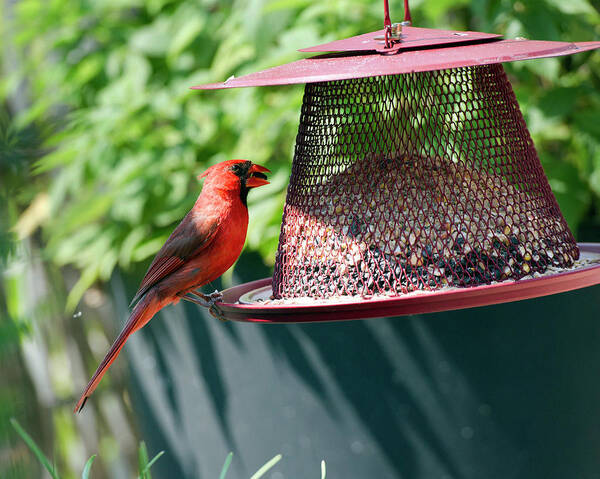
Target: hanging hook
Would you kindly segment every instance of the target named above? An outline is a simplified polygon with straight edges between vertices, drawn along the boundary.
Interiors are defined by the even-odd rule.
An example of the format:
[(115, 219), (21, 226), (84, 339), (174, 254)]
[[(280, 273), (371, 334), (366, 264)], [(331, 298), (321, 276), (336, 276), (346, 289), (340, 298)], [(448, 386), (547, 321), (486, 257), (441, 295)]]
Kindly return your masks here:
[(385, 48), (391, 48), (396, 41), (400, 41), (401, 37), (402, 27), (411, 25), (411, 18), (409, 4), (409, 0), (404, 0), (404, 21), (400, 23), (396, 23), (392, 24), (389, 11), (389, 0), (384, 0), (384, 32)]

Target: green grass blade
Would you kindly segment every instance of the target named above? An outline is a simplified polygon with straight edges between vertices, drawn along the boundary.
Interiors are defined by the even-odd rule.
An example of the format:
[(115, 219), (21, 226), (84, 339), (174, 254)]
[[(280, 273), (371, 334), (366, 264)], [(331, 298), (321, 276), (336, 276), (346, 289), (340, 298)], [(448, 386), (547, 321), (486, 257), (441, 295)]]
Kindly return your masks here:
[(321, 479), (326, 479), (326, 464), (324, 460), (322, 460), (321, 463)]
[(233, 452), (230, 452), (227, 456), (223, 465), (221, 472), (219, 476), (219, 479), (224, 479), (232, 461), (233, 456)]
[(277, 463), (282, 459), (282, 455), (278, 454), (262, 466), (256, 473), (252, 475), (250, 479), (258, 479), (261, 477), (270, 469)]
[(146, 446), (144, 441), (141, 441), (138, 450), (138, 461), (139, 479), (151, 479), (151, 475), (147, 472), (144, 471), (149, 462), (147, 450)]
[(149, 461), (142, 472), (142, 474), (144, 474), (147, 479), (151, 479), (150, 476), (150, 469), (154, 464), (165, 452), (166, 451), (161, 451), (155, 455), (152, 460)]
[(92, 455), (88, 460), (86, 463), (82, 473), (82, 479), (89, 479), (89, 476), (91, 468), (93, 462), (96, 457), (96, 455)]
[(13, 427), (30, 449), (35, 455), (39, 461), (47, 470), (53, 479), (60, 479), (60, 478), (55, 468), (34, 441), (15, 419), (11, 417), (10, 421)]

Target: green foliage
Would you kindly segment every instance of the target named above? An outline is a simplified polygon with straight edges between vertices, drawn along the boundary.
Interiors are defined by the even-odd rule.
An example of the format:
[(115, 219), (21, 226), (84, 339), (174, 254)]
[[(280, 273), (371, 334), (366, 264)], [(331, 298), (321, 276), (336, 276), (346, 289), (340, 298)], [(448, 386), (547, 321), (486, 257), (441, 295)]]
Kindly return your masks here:
[[(53, 479), (61, 479), (57, 471), (35, 442), (23, 428), (19, 424), (15, 419), (10, 419), (11, 423), (15, 430), (28, 446)], [(159, 452), (150, 461), (145, 443), (141, 441), (138, 449), (139, 469), (139, 474), (138, 479), (151, 479), (150, 469), (154, 464), (164, 453), (164, 451)], [(260, 479), (282, 459), (282, 454), (277, 454), (257, 470), (249, 479)], [(227, 456), (218, 479), (225, 479), (227, 473), (233, 458), (233, 454), (231, 451)], [(96, 455), (92, 455), (86, 463), (82, 473), (82, 479), (88, 479), (91, 467)], [(326, 470), (325, 461), (321, 461), (321, 479), (325, 479), (326, 475)]]
[(60, 479), (60, 477), (56, 469), (56, 468), (44, 454), (35, 442), (29, 435), (20, 425), (15, 419), (11, 419), (10, 421), (13, 427), (34, 454), (38, 460), (48, 472), (53, 479)]
[(0, 94), (0, 267), (6, 266), (8, 259), (16, 253), (18, 241), (15, 233), (12, 229), (20, 211), (27, 206), (42, 185), (32, 182), (28, 172), (29, 164), (39, 156), (37, 149), (39, 141), (39, 137), (34, 128), (17, 128), (6, 110), (2, 105), (2, 98)]
[[(273, 262), (286, 183), (302, 95), (302, 86), (207, 92), (190, 91), (189, 86), (251, 72), (302, 57), (295, 49), (380, 28), (382, 21), (381, 3), (364, 0), (319, 2), (304, 0), (204, 1), (132, 0), (89, 2), (31, 0), (16, 2), (9, 36), (21, 62), (0, 81), (0, 95), (10, 98), (25, 80), (31, 104), (17, 116), (16, 126), (44, 125), (46, 154), (35, 164), (35, 172), (46, 180), (43, 186), (35, 185), (34, 192), (47, 191), (48, 215), (40, 220), (49, 255), (57, 265), (72, 265), (82, 272), (67, 301), (72, 309), (86, 289), (98, 280), (106, 280), (116, 266), (128, 268), (132, 263), (146, 261), (157, 251), (178, 220), (189, 210), (200, 188), (194, 177), (211, 163), (242, 156), (267, 165), (275, 172), (272, 187), (250, 194), (251, 222), (247, 245)], [(517, 63), (507, 66), (529, 125), (554, 186), (560, 185), (559, 199), (572, 229), (599, 204), (600, 188), (600, 55), (590, 53), (567, 57)], [(415, 25), (500, 32), (507, 37), (521, 36), (552, 40), (599, 40), (600, 13), (591, 1), (538, 0), (531, 2), (507, 0), (411, 2)], [(401, 2), (392, 2), (392, 18), (401, 19)]]
[(139, 470), (139, 474), (138, 479), (151, 479), (150, 469), (155, 462), (164, 454), (164, 450), (157, 453), (150, 461), (148, 455), (146, 446), (144, 441), (141, 441), (139, 447), (138, 452)]
[[(40, 463), (48, 472), (53, 479), (60, 479), (61, 477), (56, 468), (45, 455), (36, 443), (24, 429), (20, 425), (16, 419), (12, 418), (10, 421), (13, 427), (34, 454)], [(138, 452), (139, 462), (139, 474), (138, 479), (151, 479), (150, 470), (151, 466), (164, 454), (164, 450), (155, 455), (153, 459), (149, 460), (146, 446), (143, 440), (139, 446)], [(91, 467), (97, 455), (92, 455), (87, 461), (82, 472), (81, 479), (89, 479)]]
[(82, 479), (89, 479), (89, 476), (92, 464), (96, 457), (96, 455), (92, 455), (87, 461), (82, 472)]

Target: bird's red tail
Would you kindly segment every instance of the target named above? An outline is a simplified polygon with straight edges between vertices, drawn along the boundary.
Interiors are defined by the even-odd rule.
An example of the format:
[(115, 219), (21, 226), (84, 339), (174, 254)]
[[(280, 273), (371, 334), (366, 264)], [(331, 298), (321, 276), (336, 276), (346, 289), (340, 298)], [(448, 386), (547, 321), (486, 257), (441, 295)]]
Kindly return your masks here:
[(74, 412), (80, 412), (83, 408), (87, 399), (94, 391), (105, 373), (117, 357), (130, 335), (145, 325), (163, 306), (158, 300), (154, 292), (149, 291), (135, 306), (125, 326), (109, 350), (93, 375), (76, 405)]

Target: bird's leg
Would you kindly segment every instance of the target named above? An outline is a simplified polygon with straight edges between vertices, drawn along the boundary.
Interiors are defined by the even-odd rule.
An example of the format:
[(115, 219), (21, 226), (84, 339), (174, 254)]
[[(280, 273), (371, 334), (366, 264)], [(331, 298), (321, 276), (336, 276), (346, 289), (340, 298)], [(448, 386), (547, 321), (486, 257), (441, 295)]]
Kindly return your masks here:
[(198, 291), (189, 291), (186, 296), (182, 296), (182, 299), (190, 301), (208, 308), (211, 315), (221, 321), (226, 321), (226, 320), (222, 311), (215, 303), (222, 299), (222, 295), (219, 291), (215, 291), (209, 295), (207, 295)]
[(204, 307), (210, 307), (210, 306), (206, 301), (201, 298), (189, 295), (185, 294), (187, 295), (181, 295), (180, 298), (186, 301), (187, 301), (200, 305)]
[(195, 290), (187, 292), (201, 298), (205, 301), (211, 305), (218, 301), (222, 300), (223, 296), (220, 292), (216, 290), (212, 293), (208, 295), (196, 290)]
[(221, 321), (226, 321), (224, 314), (220, 308), (215, 303), (222, 300), (223, 296), (219, 291), (215, 290), (212, 294), (206, 295), (198, 291), (192, 291), (191, 293), (207, 301), (210, 314)]

